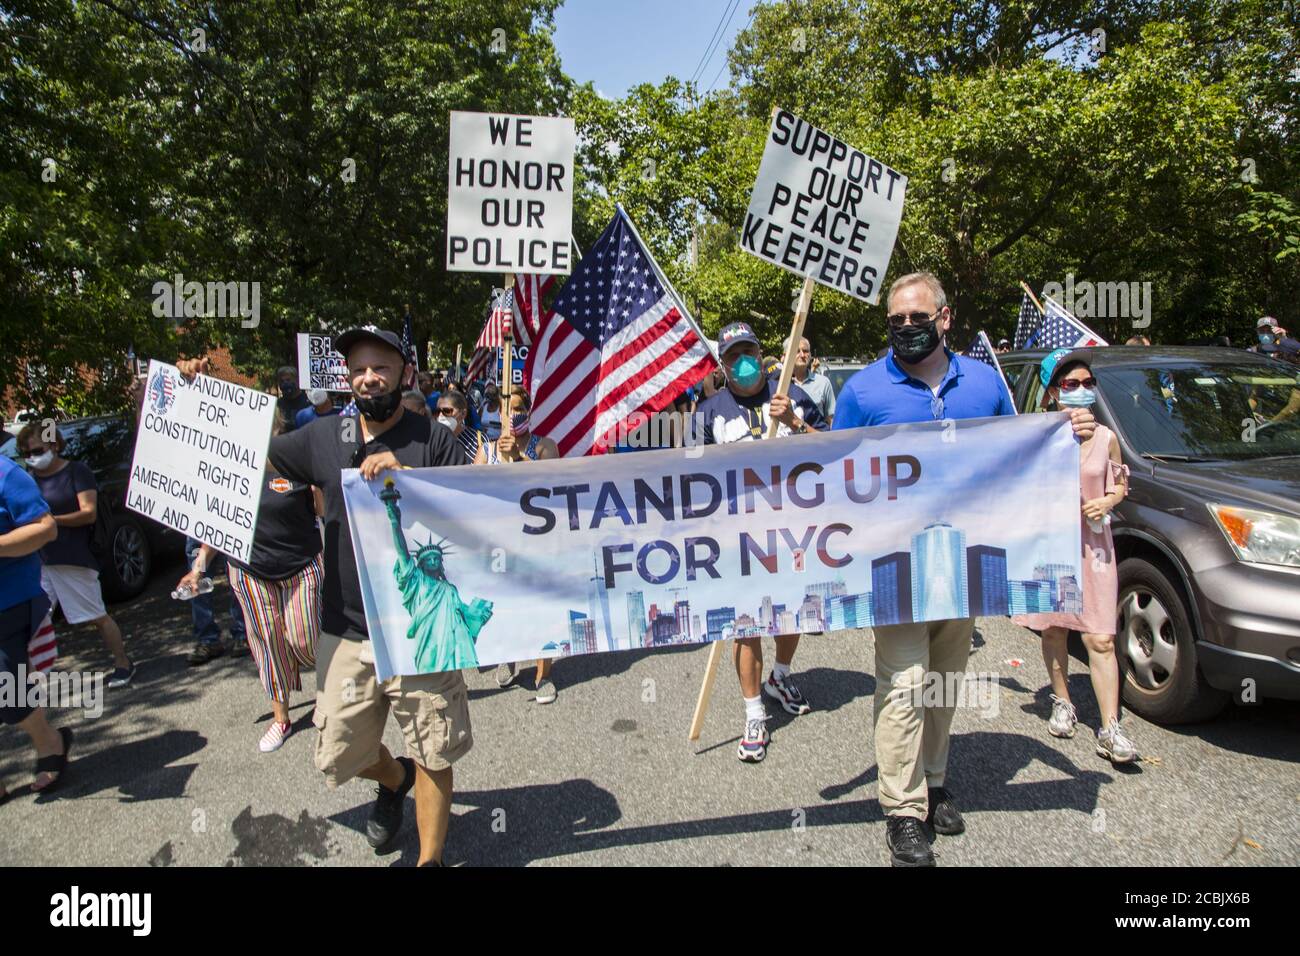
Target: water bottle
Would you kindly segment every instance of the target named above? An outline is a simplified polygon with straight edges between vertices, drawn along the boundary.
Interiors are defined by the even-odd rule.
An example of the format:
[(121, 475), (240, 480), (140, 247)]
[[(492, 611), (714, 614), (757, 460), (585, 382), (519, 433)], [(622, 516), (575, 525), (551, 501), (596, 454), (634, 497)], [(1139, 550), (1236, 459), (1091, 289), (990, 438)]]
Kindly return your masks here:
[(173, 599), (184, 601), (189, 600), (200, 594), (206, 594), (211, 592), (214, 587), (212, 580), (209, 577), (205, 576), (200, 578), (196, 589), (187, 584), (170, 593)]

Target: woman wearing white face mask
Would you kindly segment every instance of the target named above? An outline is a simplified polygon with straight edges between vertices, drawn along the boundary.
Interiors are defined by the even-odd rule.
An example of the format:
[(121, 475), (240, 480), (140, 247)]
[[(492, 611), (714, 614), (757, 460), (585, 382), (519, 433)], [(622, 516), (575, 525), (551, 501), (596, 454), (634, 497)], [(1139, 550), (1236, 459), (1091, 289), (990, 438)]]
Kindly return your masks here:
[[(1118, 440), (1114, 433), (1098, 423), (1094, 434), (1080, 445), (1080, 484), (1082, 507), (1082, 601), (1077, 609), (1013, 616), (1013, 622), (1041, 632), (1043, 658), (1051, 680), (1053, 707), (1048, 729), (1053, 736), (1073, 737), (1078, 717), (1068, 694), (1068, 630), (1078, 630), (1088, 651), (1090, 675), (1102, 722), (1096, 741), (1097, 753), (1115, 763), (1129, 763), (1137, 758), (1136, 746), (1121, 731), (1119, 720), (1119, 675), (1114, 645), (1118, 592), (1117, 564), (1109, 524), (1111, 511), (1126, 496), (1128, 469), (1122, 463)], [(1046, 387), (1043, 400), (1044, 409), (1065, 409), (1091, 406), (1096, 401), (1096, 381), (1084, 357), (1065, 359), (1070, 350), (1057, 349), (1043, 360), (1039, 377)]]
[(475, 463), (487, 443), (486, 435), (481, 431), (471, 427), (467, 422), (469, 411), (468, 400), (458, 391), (446, 390), (438, 397), (436, 409), (438, 423), (450, 429), (457, 439), (465, 455), (465, 464)]
[(120, 628), (105, 608), (99, 577), (99, 565), (90, 546), (98, 505), (98, 487), (92, 472), (84, 463), (62, 458), (66, 440), (56, 431), (52, 442), (44, 441), (39, 423), (30, 423), (18, 433), (17, 443), (58, 527), (58, 538), (41, 549), (42, 562), (41, 583), (53, 608), (61, 605), (68, 624), (94, 623), (116, 666), (106, 682), (110, 688), (124, 686), (131, 681), (137, 669), (127, 656)]

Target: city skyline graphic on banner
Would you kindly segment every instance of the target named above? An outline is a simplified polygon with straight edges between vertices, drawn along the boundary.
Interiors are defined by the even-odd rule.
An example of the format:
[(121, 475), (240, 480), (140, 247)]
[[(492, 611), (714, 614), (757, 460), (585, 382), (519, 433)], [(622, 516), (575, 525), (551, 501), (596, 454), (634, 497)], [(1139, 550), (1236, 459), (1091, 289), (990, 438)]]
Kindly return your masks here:
[[(687, 582), (670, 575), (677, 586), (654, 588), (639, 578), (634, 586), (607, 588), (596, 555), (588, 583), (586, 607), (568, 609), (568, 638), (546, 643), (542, 652), (559, 656), (785, 634), (808, 633), (967, 617), (1079, 611), (1083, 601), (1076, 562), (1061, 554), (1035, 559), (1030, 577), (1012, 578), (1008, 574), (1007, 548), (992, 544), (968, 542), (964, 529), (936, 519), (915, 531), (909, 550), (879, 554), (832, 572), (797, 549), (782, 556), (777, 547), (765, 552), (758, 541), (741, 560), (748, 563), (755, 578), (764, 574), (772, 580), (756, 607), (742, 607), (724, 593), (730, 588), (709, 579)], [(663, 552), (659, 563), (669, 572), (675, 558)], [(654, 558), (643, 559), (647, 569), (654, 570)]]

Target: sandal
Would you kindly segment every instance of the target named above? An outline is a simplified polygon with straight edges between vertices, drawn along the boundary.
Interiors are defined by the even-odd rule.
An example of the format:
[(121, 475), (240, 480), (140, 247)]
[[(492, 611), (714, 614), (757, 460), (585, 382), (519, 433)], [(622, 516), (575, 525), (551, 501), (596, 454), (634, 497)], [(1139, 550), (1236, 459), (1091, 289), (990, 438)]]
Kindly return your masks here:
[(70, 728), (59, 729), (63, 744), (63, 753), (38, 758), (36, 764), (36, 774), (45, 773), (57, 774), (54, 780), (43, 787), (37, 788), (33, 782), (32, 793), (43, 794), (54, 792), (63, 781), (73, 738), (73, 734)]

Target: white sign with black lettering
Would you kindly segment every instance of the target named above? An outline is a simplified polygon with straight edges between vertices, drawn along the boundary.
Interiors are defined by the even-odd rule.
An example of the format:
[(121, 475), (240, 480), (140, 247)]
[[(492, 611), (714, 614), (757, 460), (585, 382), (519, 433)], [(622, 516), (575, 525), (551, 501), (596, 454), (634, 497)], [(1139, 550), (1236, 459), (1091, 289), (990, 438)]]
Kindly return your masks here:
[(299, 387), (305, 390), (316, 389), (343, 392), (351, 392), (346, 363), (342, 355), (332, 348), (332, 336), (312, 333), (297, 333), (297, 346)]
[(775, 111), (741, 235), (741, 248), (760, 258), (869, 303), (877, 304), (902, 216), (907, 177), (782, 109)]
[(154, 360), (150, 364), (126, 498), (127, 507), (245, 562), (249, 559), (260, 498), (260, 489), (276, 400), (271, 395), (202, 375), (187, 383), (174, 366)]
[(450, 113), (450, 137), (447, 254), (446, 268), (450, 271), (541, 273), (569, 275), (572, 268), (571, 248), (575, 128), (573, 119), (455, 111)]

